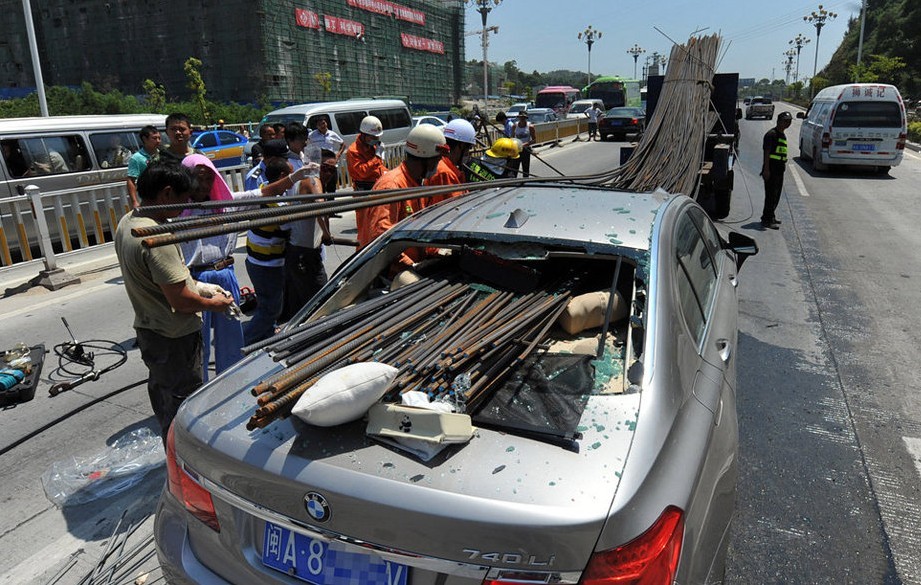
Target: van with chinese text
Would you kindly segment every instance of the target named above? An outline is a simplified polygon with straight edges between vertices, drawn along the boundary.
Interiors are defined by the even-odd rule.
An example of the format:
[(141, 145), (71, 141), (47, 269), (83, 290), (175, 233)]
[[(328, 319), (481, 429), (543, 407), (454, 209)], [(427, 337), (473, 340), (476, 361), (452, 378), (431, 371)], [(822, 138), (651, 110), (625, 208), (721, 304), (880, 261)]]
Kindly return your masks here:
[(805, 113), (798, 113), (797, 117), (803, 119), (799, 145), (801, 157), (812, 161), (813, 168), (818, 171), (826, 170), (831, 165), (875, 166), (882, 174), (901, 162), (907, 138), (906, 112), (903, 100), (897, 88), (891, 85), (870, 83), (854, 83), (825, 88), (818, 93)]

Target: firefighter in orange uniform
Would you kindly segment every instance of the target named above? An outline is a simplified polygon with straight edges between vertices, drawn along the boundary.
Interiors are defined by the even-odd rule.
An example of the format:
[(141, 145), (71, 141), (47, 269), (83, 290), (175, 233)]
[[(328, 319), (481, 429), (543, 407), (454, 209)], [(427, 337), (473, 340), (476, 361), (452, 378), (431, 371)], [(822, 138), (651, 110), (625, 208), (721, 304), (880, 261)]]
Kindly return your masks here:
[[(426, 186), (443, 185), (458, 185), (466, 182), (466, 175), (460, 169), (470, 150), (476, 143), (476, 131), (471, 123), (463, 119), (455, 119), (448, 123), (443, 130), (450, 152), (442, 157), (434, 175), (426, 181)], [(454, 197), (462, 194), (467, 191), (459, 191), (448, 194), (429, 197), (429, 204), (434, 204), (450, 197)]]
[[(363, 118), (360, 124), (359, 134), (355, 141), (350, 145), (346, 153), (348, 172), (356, 191), (369, 191), (373, 188), (374, 184), (388, 169), (379, 154), (379, 149), (383, 132), (382, 123), (377, 117), (369, 115)], [(356, 225), (359, 234), (368, 230), (368, 217), (370, 209), (356, 209)]]
[[(413, 128), (407, 137), (405, 145), (405, 159), (399, 166), (387, 172), (375, 183), (373, 190), (404, 189), (418, 187), (435, 173), (439, 162), (448, 149), (445, 138), (441, 131), (431, 125), (423, 124)], [(426, 202), (423, 197), (386, 205), (380, 205), (368, 209), (367, 222), (364, 226), (358, 225), (358, 235), (359, 249), (363, 248), (378, 236), (403, 219), (424, 207)], [(418, 260), (405, 253), (399, 259), (400, 264), (410, 267)], [(406, 251), (412, 253), (414, 249)]]

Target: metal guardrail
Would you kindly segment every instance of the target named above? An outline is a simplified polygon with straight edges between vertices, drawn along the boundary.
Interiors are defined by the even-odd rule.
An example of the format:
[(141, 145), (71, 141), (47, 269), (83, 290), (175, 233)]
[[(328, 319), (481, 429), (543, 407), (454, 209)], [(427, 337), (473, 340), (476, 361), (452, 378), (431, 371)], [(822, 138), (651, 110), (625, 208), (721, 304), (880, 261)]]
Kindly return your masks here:
[[(0, 268), (42, 258), (50, 271), (56, 264), (54, 256), (111, 242), (120, 218), (131, 209), (125, 180), (98, 185), (45, 192), (35, 189), (26, 188), (26, 194), (0, 199)], [(550, 144), (583, 131), (588, 126), (580, 120), (561, 120), (554, 122), (536, 125), (538, 144)], [(219, 169), (233, 192), (243, 191), (245, 178), (251, 167), (247, 164)], [(384, 146), (381, 154), (387, 167), (394, 168), (403, 160), (403, 142)], [(344, 157), (338, 165), (338, 188), (352, 187)], [(499, 136), (498, 128), (489, 128), (489, 144)]]
[[(49, 261), (48, 254), (69, 252), (111, 242), (119, 219), (131, 209), (127, 191), (126, 182), (122, 180), (96, 185), (44, 192), (35, 187), (34, 192), (27, 187), (26, 194), (0, 199), (0, 268), (40, 258)], [(220, 170), (233, 191), (242, 191), (246, 173), (250, 170), (246, 164)], [(41, 242), (48, 242), (47, 249)], [(38, 208), (43, 213), (35, 213)]]

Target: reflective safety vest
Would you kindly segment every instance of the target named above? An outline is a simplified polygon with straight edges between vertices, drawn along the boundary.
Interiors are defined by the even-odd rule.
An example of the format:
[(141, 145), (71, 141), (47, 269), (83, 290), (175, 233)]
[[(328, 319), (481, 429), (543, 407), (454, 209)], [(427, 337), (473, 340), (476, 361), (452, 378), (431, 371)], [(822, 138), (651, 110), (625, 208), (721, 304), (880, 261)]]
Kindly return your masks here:
[(787, 163), (787, 141), (785, 137), (778, 136), (776, 145), (773, 152), (769, 153), (769, 159), (775, 161), (782, 163)]
[(471, 159), (466, 166), (468, 171), (468, 182), (489, 181), (495, 180), (499, 177), (481, 161), (477, 159)]

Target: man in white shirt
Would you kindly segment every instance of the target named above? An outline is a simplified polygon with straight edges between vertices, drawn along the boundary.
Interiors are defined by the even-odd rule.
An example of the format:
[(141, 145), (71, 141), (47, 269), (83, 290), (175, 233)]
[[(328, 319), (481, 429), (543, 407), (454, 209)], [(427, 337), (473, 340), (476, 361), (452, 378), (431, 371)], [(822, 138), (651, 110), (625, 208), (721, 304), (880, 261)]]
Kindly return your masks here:
[(338, 163), (346, 147), (343, 138), (329, 128), (329, 118), (321, 115), (317, 120), (315, 129), (308, 134), (308, 141), (321, 149), (322, 155), (320, 177), (324, 193), (332, 193), (336, 191), (338, 175)]
[[(603, 115), (603, 112), (596, 102), (592, 107), (586, 110), (586, 115), (589, 119), (589, 141), (595, 140), (600, 119)], [(598, 140), (601, 141), (600, 134)]]

